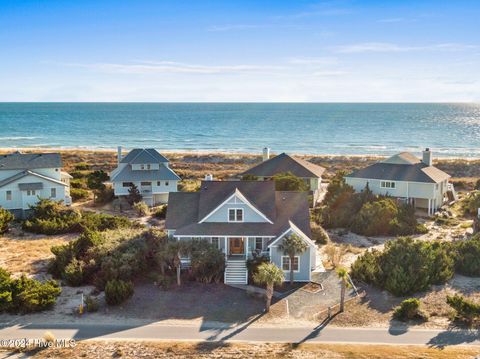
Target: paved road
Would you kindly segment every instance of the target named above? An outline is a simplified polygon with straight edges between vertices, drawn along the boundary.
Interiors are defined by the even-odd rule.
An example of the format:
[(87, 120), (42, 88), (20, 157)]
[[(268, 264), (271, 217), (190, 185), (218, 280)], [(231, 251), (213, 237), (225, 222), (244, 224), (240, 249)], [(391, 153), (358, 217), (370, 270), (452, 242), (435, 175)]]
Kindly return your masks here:
[(167, 325), (158, 323), (141, 326), (111, 325), (97, 323), (99, 324), (36, 324), (5, 326), (0, 326), (0, 339), (28, 338), (33, 339), (41, 338), (46, 330), (50, 331), (59, 339), (68, 339), (72, 338), (78, 340), (90, 339), (101, 340), (161, 340), (218, 341), (271, 342), (280, 342), (299, 343), (303, 342), (332, 343), (392, 344), (428, 345), (438, 347), (450, 345), (471, 345), (480, 346), (480, 330), (441, 330), (413, 329), (409, 330), (382, 328), (341, 328), (328, 326), (315, 328), (265, 327), (242, 325), (232, 327), (219, 325), (215, 326), (204, 325), (198, 326)]

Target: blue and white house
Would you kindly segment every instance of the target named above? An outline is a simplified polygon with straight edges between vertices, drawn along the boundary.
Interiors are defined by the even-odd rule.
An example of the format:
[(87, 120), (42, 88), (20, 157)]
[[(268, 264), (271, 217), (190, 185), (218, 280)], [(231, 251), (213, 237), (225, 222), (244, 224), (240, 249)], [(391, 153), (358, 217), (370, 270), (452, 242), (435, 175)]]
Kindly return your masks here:
[(143, 198), (143, 201), (150, 206), (167, 203), (170, 192), (177, 192), (178, 187), (178, 183), (181, 179), (169, 166), (169, 160), (154, 149), (132, 149), (124, 158), (122, 155), (122, 150), (120, 146), (118, 149), (118, 167), (110, 173), (110, 180), (113, 184), (114, 192), (115, 196), (122, 197), (127, 197), (132, 184), (135, 184)]
[[(308, 196), (306, 192), (291, 192), (275, 191), (274, 181), (207, 181), (202, 181), (199, 192), (182, 192), (172, 193), (169, 198), (167, 216), (165, 225), (169, 236), (179, 240), (205, 239), (216, 246), (226, 255), (226, 267), (224, 280), (226, 284), (246, 284), (248, 276), (246, 265), (247, 259), (261, 255), (268, 257), (271, 261), (284, 270), (287, 278), (292, 265), (294, 267), (294, 281), (310, 281), (312, 272), (317, 266), (317, 248), (311, 237)], [(294, 232), (306, 242), (307, 248), (306, 252), (296, 255), (292, 264), (289, 257), (284, 254), (280, 247), (284, 238)]]
[(31, 153), (25, 154), (18, 151), (10, 154), (0, 155), (0, 206), (11, 211), (16, 217), (20, 218), (24, 217), (32, 205), (36, 204), (40, 198), (48, 198), (57, 201), (63, 201), (65, 205), (70, 205), (72, 201), (70, 195), (70, 182), (71, 176), (62, 170), (62, 161), (59, 153)]

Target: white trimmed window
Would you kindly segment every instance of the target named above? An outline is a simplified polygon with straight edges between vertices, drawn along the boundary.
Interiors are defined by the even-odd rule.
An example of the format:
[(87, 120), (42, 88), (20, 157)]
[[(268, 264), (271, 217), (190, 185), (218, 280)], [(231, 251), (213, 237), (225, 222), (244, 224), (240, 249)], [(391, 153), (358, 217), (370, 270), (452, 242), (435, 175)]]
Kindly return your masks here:
[(213, 245), (217, 248), (221, 247), (220, 246), (219, 238), (217, 237), (212, 237), (212, 243), (211, 241), (212, 245)]
[(255, 249), (257, 250), (261, 250), (259, 251), (263, 250), (263, 239), (260, 237), (256, 237), (255, 240)]
[[(282, 256), (281, 262), (282, 266), (282, 270), (286, 271), (290, 271), (290, 257), (288, 256)], [(295, 256), (293, 262), (293, 268), (294, 272), (298, 272), (299, 270), (299, 257), (297, 256)]]
[(133, 183), (131, 182), (122, 182), (122, 186), (125, 187), (132, 187), (133, 185)]
[(12, 192), (13, 191), (10, 190), (6, 191), (6, 199), (7, 201), (11, 201), (12, 199)]
[(243, 209), (235, 208), (230, 208), (229, 211), (229, 218), (228, 216), (229, 222), (243, 222)]
[(168, 186), (169, 184), (169, 182), (167, 180), (165, 183), (165, 186)]
[(161, 181), (157, 181), (157, 186), (161, 186)]
[(51, 198), (56, 198), (56, 188), (51, 188)]
[(35, 196), (36, 193), (35, 190), (27, 190), (27, 196)]
[(146, 187), (151, 186), (151, 182), (141, 182), (141, 186), (148, 186)]
[(151, 165), (149, 164), (148, 163), (146, 167), (148, 171), (149, 170), (151, 169)]
[(381, 181), (381, 185), (380, 183), (381, 188), (389, 188), (393, 189), (397, 186), (395, 186), (395, 182), (389, 181)]

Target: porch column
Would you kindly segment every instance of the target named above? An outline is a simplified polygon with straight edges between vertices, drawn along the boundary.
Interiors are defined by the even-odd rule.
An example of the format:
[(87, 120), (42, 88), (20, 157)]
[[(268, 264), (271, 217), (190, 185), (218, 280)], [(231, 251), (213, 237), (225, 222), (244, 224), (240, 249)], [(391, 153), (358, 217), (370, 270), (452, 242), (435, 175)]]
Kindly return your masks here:
[(428, 215), (431, 215), (431, 199), (428, 199)]
[(248, 255), (248, 251), (249, 245), (248, 247), (249, 241), (249, 237), (244, 237), (247, 239), (245, 241), (244, 252), (246, 259)]
[(224, 237), (224, 242), (225, 246), (224, 247), (225, 255), (226, 259), (228, 255), (227, 240), (227, 237)]

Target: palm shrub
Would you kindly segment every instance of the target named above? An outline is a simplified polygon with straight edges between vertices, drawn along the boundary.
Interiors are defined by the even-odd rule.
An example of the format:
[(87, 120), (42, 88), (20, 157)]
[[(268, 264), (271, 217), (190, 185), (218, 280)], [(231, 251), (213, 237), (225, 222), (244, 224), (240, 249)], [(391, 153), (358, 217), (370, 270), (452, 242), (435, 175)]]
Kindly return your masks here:
[(258, 268), (256, 272), (253, 276), (254, 282), (258, 284), (266, 286), (266, 312), (269, 312), (274, 289), (274, 285), (278, 285), (282, 283), (284, 279), (284, 272), (273, 263), (262, 263)]
[(345, 307), (345, 300), (346, 290), (349, 285), (350, 285), (348, 271), (344, 268), (338, 268), (337, 271), (338, 278), (340, 279), (341, 289), (340, 308), (339, 307), (340, 312), (343, 312)]
[(268, 263), (269, 261), (268, 257), (264, 256), (257, 256), (255, 257), (247, 260), (246, 264), (248, 272), (248, 282), (251, 283), (253, 282), (253, 276), (257, 271), (259, 266), (264, 263)]
[(14, 215), (9, 211), (1, 207), (0, 208), (0, 234), (3, 234), (7, 232), (9, 228), (10, 223), (14, 221)]
[(133, 294), (134, 290), (132, 282), (127, 282), (120, 280), (111, 280), (106, 283), (105, 290), (105, 299), (108, 305), (118, 305), (124, 302), (130, 298)]
[(297, 254), (301, 254), (305, 252), (308, 248), (308, 246), (299, 236), (295, 234), (290, 234), (292, 235), (287, 236), (283, 239), (282, 243), (278, 248), (283, 251), (285, 255), (289, 257), (290, 262), (290, 266), (289, 279), (291, 285), (293, 285), (294, 279), (294, 269), (293, 267), (294, 259)]
[(427, 319), (425, 313), (421, 309), (421, 305), (420, 301), (416, 298), (411, 298), (403, 301), (401, 303), (394, 311), (393, 315), (396, 319), (404, 321), (416, 319), (420, 319), (424, 320)]

